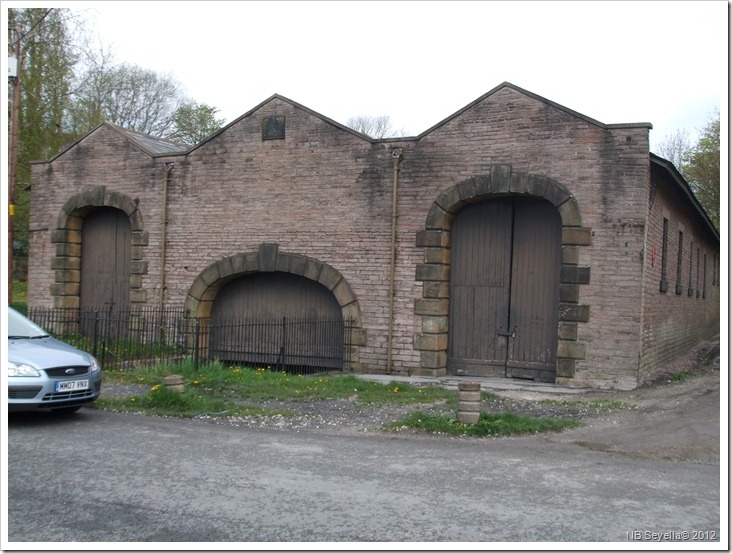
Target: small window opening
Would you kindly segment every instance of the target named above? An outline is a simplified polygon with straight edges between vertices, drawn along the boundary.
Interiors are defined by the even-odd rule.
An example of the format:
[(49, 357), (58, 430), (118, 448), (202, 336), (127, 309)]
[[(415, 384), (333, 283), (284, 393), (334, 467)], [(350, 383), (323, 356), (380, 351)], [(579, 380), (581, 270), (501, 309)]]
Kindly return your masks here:
[(700, 298), (700, 291), (699, 287), (700, 279), (700, 250), (701, 249), (697, 248), (697, 255), (696, 276), (696, 298)]
[(662, 249), (661, 254), (661, 275), (660, 292), (667, 292), (668, 288), (667, 267), (668, 234), (669, 219), (663, 218), (663, 225)]
[(682, 275), (683, 249), (683, 245), (684, 235), (683, 231), (679, 231), (678, 254), (677, 264), (676, 287), (676, 294), (680, 296), (683, 292)]
[(693, 297), (693, 282), (692, 278), (693, 272), (693, 241), (691, 241), (690, 246), (690, 251), (689, 274), (689, 278), (688, 297)]

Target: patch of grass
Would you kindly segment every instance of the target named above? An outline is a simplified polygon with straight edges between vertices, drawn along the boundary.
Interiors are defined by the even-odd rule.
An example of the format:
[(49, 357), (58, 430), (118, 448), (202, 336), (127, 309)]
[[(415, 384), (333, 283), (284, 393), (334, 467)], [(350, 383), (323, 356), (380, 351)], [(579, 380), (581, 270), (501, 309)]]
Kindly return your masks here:
[(437, 386), (417, 387), (408, 384), (393, 382), (386, 384), (362, 380), (350, 375), (296, 375), (259, 368), (255, 369), (212, 363), (196, 369), (191, 361), (176, 366), (160, 365), (124, 370), (105, 370), (103, 378), (112, 382), (154, 384), (162, 383), (163, 377), (170, 374), (183, 375), (186, 388), (221, 399), (237, 399), (250, 402), (259, 402), (274, 400), (298, 402), (356, 397), (359, 402), (379, 404), (384, 403), (413, 404), (439, 402), (457, 398), (457, 393)]
[(525, 416), (521, 416), (511, 412), (496, 414), (481, 413), (479, 421), (474, 424), (465, 424), (452, 417), (441, 415), (431, 415), (420, 412), (416, 412), (396, 422), (385, 425), (385, 428), (393, 430), (407, 428), (416, 429), (428, 432), (456, 436), (474, 436), (478, 437), (520, 435), (563, 430), (580, 426), (580, 422), (575, 420), (562, 418), (537, 418)]
[(340, 381), (334, 382), (348, 390), (353, 388), (361, 402), (376, 404), (393, 403), (405, 405), (445, 401), (457, 403), (457, 393), (438, 386), (414, 386), (407, 383), (391, 382), (386, 385), (379, 383), (365, 381), (352, 376), (339, 376)]
[(691, 373), (689, 371), (681, 370), (670, 375), (670, 381), (676, 382), (680, 382), (685, 380), (691, 377)]
[(191, 391), (177, 392), (156, 384), (146, 394), (122, 399), (114, 398), (100, 398), (94, 403), (97, 408), (129, 412), (140, 412), (150, 415), (189, 418), (206, 415), (214, 417), (247, 416), (264, 416), (281, 415), (286, 417), (294, 415), (287, 411), (239, 405), (214, 398)]
[[(196, 368), (189, 359), (186, 363), (171, 365), (155, 365), (119, 370), (104, 370), (104, 380), (113, 383), (146, 385), (147, 392), (136, 397), (124, 399), (103, 398), (96, 401), (99, 408), (177, 417), (193, 417), (203, 414), (210, 414), (214, 417), (244, 416), (293, 415), (285, 411), (257, 407), (256, 404), (269, 401), (306, 402), (334, 399), (349, 399), (370, 404), (428, 405), (441, 404), (452, 413), (457, 413), (458, 392), (438, 386), (416, 386), (395, 381), (386, 384), (360, 379), (353, 375), (336, 374), (296, 375), (259, 368), (249, 368), (213, 363)], [(477, 424), (462, 424), (452, 415), (433, 415), (418, 411), (411, 415), (385, 427), (389, 429), (412, 428), (428, 432), (459, 436), (496, 436), (530, 434), (561, 430), (580, 425), (579, 421), (563, 418), (521, 416), (509, 411), (498, 414), (482, 413)], [(171, 374), (182, 375), (186, 391), (180, 394), (163, 387), (164, 377)], [(482, 392), (481, 399), (489, 401), (503, 400), (500, 396), (490, 392)]]
[(12, 298), (11, 307), (23, 314), (27, 314), (27, 282), (18, 280), (17, 279), (12, 281)]
[(182, 345), (162, 342), (143, 342), (121, 338), (113, 339), (100, 339), (96, 345), (91, 337), (80, 333), (70, 334), (60, 334), (52, 333), (54, 337), (79, 349), (95, 354), (105, 367), (119, 369), (125, 366), (132, 366), (145, 364), (150, 359), (158, 356), (170, 359), (182, 352)]

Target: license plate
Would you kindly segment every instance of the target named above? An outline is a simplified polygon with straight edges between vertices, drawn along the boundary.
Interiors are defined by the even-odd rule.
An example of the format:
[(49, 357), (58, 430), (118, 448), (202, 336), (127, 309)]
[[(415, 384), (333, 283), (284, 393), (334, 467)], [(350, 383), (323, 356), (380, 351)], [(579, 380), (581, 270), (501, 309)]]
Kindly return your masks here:
[(87, 379), (80, 380), (60, 381), (56, 383), (56, 392), (68, 392), (81, 390), (85, 390), (89, 388), (89, 380)]

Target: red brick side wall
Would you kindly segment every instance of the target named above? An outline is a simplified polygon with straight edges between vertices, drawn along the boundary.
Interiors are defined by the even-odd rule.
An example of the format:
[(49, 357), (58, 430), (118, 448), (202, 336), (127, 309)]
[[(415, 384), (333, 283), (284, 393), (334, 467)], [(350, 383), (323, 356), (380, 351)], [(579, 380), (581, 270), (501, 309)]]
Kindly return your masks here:
[[(645, 270), (642, 327), (642, 348), (640, 369), (641, 377), (671, 361), (702, 340), (711, 338), (720, 333), (720, 286), (719, 282), (720, 260), (719, 242), (694, 218), (690, 217), (686, 202), (660, 173), (651, 180), (651, 202), (646, 252), (644, 263)], [(666, 252), (666, 271), (667, 291), (661, 292), (663, 256), (663, 219), (668, 219), (668, 240)], [(680, 276), (678, 271), (680, 230), (684, 232)]]

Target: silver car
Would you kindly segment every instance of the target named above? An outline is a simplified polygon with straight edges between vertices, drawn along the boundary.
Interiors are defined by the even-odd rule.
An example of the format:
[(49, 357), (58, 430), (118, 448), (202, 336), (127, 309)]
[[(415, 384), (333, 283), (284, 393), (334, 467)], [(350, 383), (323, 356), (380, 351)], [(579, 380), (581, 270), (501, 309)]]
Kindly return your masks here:
[(8, 412), (31, 411), (42, 409), (50, 409), (57, 412), (76, 412), (81, 406), (96, 401), (101, 390), (101, 371), (96, 359), (90, 354), (75, 348), (50, 336), (46, 331), (12, 308), (8, 306)]

